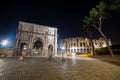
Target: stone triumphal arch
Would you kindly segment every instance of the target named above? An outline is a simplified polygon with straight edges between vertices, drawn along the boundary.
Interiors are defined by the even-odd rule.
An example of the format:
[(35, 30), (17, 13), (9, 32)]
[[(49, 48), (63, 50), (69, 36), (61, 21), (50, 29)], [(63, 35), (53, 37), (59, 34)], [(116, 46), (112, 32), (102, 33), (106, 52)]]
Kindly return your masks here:
[(16, 56), (20, 56), (24, 54), (24, 55), (33, 56), (47, 56), (51, 55), (56, 56), (57, 54), (57, 28), (50, 27), (41, 25), (33, 24), (34, 23), (21, 22), (20, 20), (19, 25), (17, 31), (15, 44), (14, 49), (14, 55)]

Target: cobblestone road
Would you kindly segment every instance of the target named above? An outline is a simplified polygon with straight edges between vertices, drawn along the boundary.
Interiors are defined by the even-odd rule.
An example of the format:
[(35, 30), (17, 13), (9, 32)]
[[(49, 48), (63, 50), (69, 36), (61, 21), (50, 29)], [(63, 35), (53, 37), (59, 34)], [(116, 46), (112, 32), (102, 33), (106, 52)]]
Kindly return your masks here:
[(17, 58), (10, 58), (0, 59), (0, 80), (120, 80), (120, 66), (118, 66), (104, 62), (100, 61), (96, 59), (90, 58), (83, 58), (85, 57), (78, 58), (72, 57), (74, 58), (66, 58), (66, 62), (62, 62), (61, 58), (60, 57), (56, 57), (51, 60), (47, 60), (49, 59), (45, 57), (38, 57), (30, 58), (26, 57), (24, 61), (21, 61)]

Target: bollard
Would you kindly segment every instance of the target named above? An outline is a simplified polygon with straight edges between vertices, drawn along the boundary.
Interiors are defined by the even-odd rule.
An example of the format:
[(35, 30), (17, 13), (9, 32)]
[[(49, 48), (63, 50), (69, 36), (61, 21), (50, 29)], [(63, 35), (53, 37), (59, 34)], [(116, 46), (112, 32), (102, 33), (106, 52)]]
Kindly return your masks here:
[(50, 55), (49, 58), (49, 60), (52, 60), (52, 55)]
[(62, 62), (66, 62), (65, 58), (63, 56), (62, 58)]
[(23, 60), (24, 58), (25, 57), (21, 56), (20, 55), (19, 60)]

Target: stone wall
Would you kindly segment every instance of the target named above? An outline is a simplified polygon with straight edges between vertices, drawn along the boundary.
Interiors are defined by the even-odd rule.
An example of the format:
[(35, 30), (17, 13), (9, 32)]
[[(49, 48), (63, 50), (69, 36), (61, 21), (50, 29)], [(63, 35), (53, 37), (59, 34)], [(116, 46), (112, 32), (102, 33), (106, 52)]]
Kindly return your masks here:
[(57, 55), (57, 28), (55, 28), (47, 26), (39, 25), (31, 23), (23, 22), (19, 22), (19, 25), (17, 31), (15, 44), (14, 48), (14, 52), (16, 56), (20, 56), (21, 52), (21, 45), (22, 43), (26, 44), (26, 49), (27, 47), (26, 53), (27, 51), (27, 55), (31, 56), (33, 54), (32, 51), (33, 53), (33, 48), (34, 44), (33, 43), (37, 40), (39, 39), (39, 41), (40, 39), (43, 45), (42, 54), (42, 56), (48, 56), (48, 46), (51, 45), (53, 46), (53, 54), (54, 56)]

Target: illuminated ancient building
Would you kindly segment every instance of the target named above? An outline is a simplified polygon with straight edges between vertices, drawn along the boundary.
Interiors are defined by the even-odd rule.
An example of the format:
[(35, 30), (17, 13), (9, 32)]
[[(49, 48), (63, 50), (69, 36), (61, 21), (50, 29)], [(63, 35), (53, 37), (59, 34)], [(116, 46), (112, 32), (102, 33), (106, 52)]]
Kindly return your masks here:
[[(65, 53), (82, 53), (80, 54), (86, 53), (90, 53), (92, 49), (90, 41), (88, 38), (78, 37), (74, 37), (76, 38), (68, 38), (64, 39), (59, 42), (59, 45), (62, 51), (62, 47), (63, 48)], [(104, 39), (102, 38), (98, 38), (100, 39), (94, 39), (93, 42), (95, 49), (98, 48), (106, 47), (107, 46)], [(110, 39), (109, 41), (110, 46), (111, 44)]]
[(57, 54), (57, 28), (47, 26), (39, 25), (31, 23), (23, 22), (19, 22), (19, 25), (17, 31), (15, 44), (14, 49), (14, 55), (16, 56), (20, 56), (24, 54), (22, 54), (24, 51), (25, 55), (34, 56), (46, 56), (51, 55), (56, 56)]

